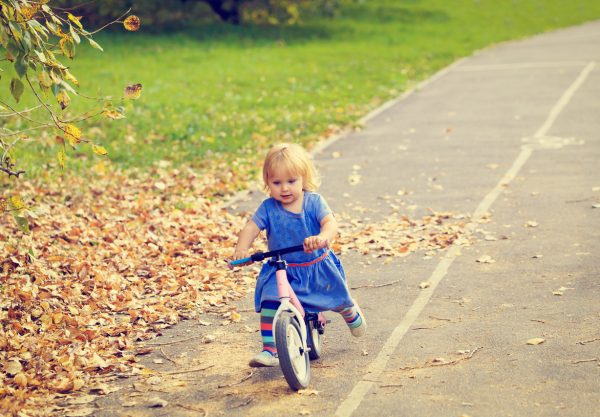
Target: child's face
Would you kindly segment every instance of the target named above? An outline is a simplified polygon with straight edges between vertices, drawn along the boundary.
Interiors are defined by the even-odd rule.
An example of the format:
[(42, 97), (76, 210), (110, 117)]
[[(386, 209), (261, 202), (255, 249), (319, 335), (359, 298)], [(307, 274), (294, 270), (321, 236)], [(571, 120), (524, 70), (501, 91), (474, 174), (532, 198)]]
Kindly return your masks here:
[(273, 169), (268, 176), (268, 181), (267, 185), (272, 197), (281, 202), (284, 207), (289, 208), (291, 207), (298, 208), (294, 206), (302, 202), (301, 196), (303, 195), (303, 177), (299, 175), (290, 173), (286, 170), (278, 169)]

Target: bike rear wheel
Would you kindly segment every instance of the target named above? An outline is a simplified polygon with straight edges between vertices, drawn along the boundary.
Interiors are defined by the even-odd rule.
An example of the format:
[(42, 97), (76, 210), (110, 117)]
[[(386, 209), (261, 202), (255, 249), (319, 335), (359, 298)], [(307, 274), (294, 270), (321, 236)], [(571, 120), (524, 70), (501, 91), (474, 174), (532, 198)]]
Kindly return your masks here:
[(310, 349), (309, 352), (309, 356), (310, 360), (314, 360), (319, 359), (322, 355), (322, 331), (319, 330), (319, 324), (315, 314), (314, 320), (313, 318), (306, 320), (307, 332), (307, 345)]
[(275, 339), (280, 365), (285, 378), (291, 388), (296, 391), (305, 388), (309, 385), (310, 377), (310, 363), (308, 353), (305, 343), (302, 338), (300, 325), (295, 317), (289, 311), (282, 311), (279, 315), (275, 327)]

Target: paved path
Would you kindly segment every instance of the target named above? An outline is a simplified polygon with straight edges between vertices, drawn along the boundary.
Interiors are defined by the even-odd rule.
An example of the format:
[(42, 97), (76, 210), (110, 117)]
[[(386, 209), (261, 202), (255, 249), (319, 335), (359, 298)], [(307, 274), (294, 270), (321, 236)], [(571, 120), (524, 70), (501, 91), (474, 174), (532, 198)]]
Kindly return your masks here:
[[(204, 409), (211, 415), (300, 416), (456, 416), (600, 416), (600, 238), (600, 189), (600, 21), (588, 24), (490, 48), (449, 67), (421, 87), (368, 120), (364, 129), (333, 143), (317, 156), (325, 180), (322, 191), (336, 212), (346, 212), (375, 223), (399, 211), (417, 219), (431, 209), (472, 219), (466, 230), (477, 239), (469, 246), (456, 246), (432, 256), (413, 255), (387, 262), (350, 254), (342, 258), (353, 286), (394, 283), (384, 287), (365, 287), (353, 291), (369, 320), (369, 338), (353, 339), (340, 321), (335, 319), (326, 334), (325, 357), (314, 365), (311, 390), (301, 395), (290, 392), (278, 369), (258, 370), (247, 379), (246, 359), (258, 348), (257, 316), (247, 312), (241, 325), (225, 327), (213, 345), (165, 345), (166, 356), (200, 366), (221, 358), (218, 366), (171, 389), (157, 390), (156, 395), (170, 401), (166, 408), (131, 407), (117, 410), (107, 398), (105, 415), (202, 415)], [(185, 323), (166, 333), (166, 341), (208, 330), (196, 323)], [(134, 387), (121, 390), (121, 405), (128, 394), (137, 399)], [(347, 178), (359, 173), (361, 182), (352, 186)], [(525, 344), (532, 337), (546, 340), (540, 345)], [(494, 263), (475, 262), (486, 254)], [(418, 287), (425, 280), (429, 288)]]

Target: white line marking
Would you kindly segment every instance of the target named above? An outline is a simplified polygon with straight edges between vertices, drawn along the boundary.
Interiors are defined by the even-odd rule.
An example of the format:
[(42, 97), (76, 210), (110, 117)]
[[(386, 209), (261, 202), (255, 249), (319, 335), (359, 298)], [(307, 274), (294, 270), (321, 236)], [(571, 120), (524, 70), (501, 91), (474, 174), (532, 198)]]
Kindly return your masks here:
[(576, 80), (562, 96), (552, 109), (549, 116), (544, 124), (537, 131), (534, 135), (534, 137), (538, 138), (546, 135), (548, 131), (560, 113), (566, 106), (571, 99), (575, 92), (583, 83), (595, 66), (595, 62), (590, 62), (582, 71)]
[[(364, 376), (354, 387), (344, 402), (340, 404), (336, 411), (335, 416), (340, 417), (350, 417), (359, 406), (376, 381), (384, 370), (391, 356), (408, 330), (419, 316), (429, 301), (438, 285), (444, 277), (460, 251), (460, 246), (452, 246), (445, 257), (441, 259), (429, 279), (430, 287), (421, 291), (416, 299), (398, 325), (392, 332), (374, 361), (370, 363)], [(478, 221), (491, 207), (506, 185), (512, 181), (527, 161), (533, 152), (533, 147), (524, 145), (511, 166), (498, 183), (484, 198), (477, 207), (472, 217), (472, 221), (467, 225), (467, 231), (473, 231), (478, 225)], [(581, 72), (579, 76), (575, 81), (564, 93), (552, 109), (546, 121), (536, 132), (535, 137), (544, 136), (556, 119), (559, 114), (566, 106), (576, 91), (583, 83), (596, 64), (592, 61)]]

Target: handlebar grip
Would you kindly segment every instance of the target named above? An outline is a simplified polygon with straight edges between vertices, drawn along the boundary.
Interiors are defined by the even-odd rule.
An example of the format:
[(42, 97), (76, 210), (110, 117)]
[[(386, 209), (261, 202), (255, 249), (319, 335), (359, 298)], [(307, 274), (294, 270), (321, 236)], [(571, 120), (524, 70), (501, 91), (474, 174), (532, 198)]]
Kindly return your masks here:
[(235, 260), (230, 262), (230, 266), (235, 266), (247, 263), (252, 261), (252, 257), (248, 257), (246, 258)]

